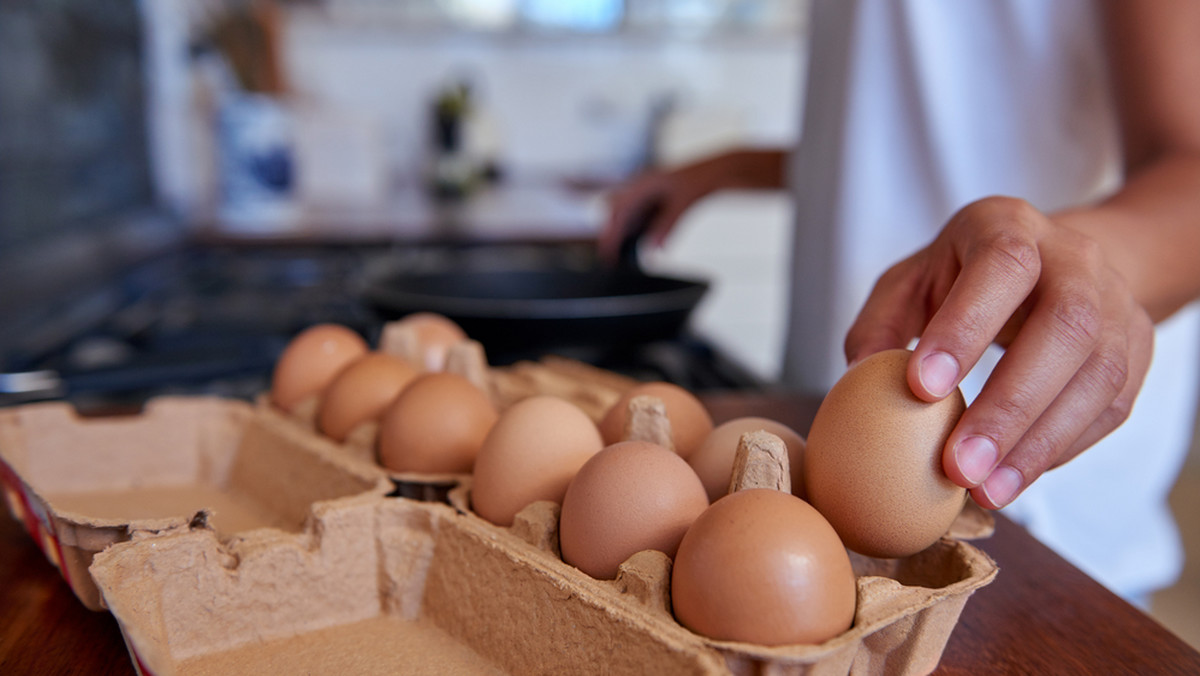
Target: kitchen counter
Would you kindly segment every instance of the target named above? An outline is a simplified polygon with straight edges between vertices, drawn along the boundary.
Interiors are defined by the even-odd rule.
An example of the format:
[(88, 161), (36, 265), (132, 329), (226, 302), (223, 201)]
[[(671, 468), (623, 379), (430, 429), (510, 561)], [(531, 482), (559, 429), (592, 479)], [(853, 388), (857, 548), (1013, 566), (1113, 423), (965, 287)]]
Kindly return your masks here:
[[(1066, 562), (1005, 517), (997, 515), (995, 535), (975, 544), (995, 559), (1001, 569), (995, 581), (972, 595), (947, 646), (936, 674), (1012, 673), (1017, 674), (1200, 673), (1200, 654), (1153, 620)], [(90, 612), (81, 605), (37, 547), (0, 503), (0, 586), (0, 674), (130, 674), (134, 671), (115, 620), (109, 614)], [(819, 401), (799, 394), (710, 394), (703, 398), (718, 421), (748, 414), (774, 418), (799, 430), (807, 430)]]

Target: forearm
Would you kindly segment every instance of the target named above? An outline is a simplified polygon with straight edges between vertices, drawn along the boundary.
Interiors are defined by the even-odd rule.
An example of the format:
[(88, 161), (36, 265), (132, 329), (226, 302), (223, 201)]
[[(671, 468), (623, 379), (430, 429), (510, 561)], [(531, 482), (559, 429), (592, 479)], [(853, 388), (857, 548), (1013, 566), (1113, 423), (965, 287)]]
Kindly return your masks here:
[(741, 148), (725, 152), (697, 162), (688, 168), (689, 180), (697, 180), (715, 189), (782, 189), (786, 187), (787, 151), (783, 149), (753, 148)]
[(1127, 180), (1121, 190), (1095, 206), (1074, 209), (1053, 215), (1055, 220), (1093, 238), (1099, 243), (1107, 261), (1125, 278), (1134, 295), (1154, 321), (1160, 321), (1200, 295), (1200, 264), (1196, 261), (1200, 252), (1200, 153), (1174, 152), (1141, 166)]
[(1101, 3), (1112, 85), (1120, 123), (1126, 175), (1123, 188), (1102, 203), (1058, 215), (1057, 220), (1094, 238), (1101, 246), (1107, 260), (1124, 277), (1136, 299), (1154, 321), (1160, 321), (1200, 295), (1200, 87), (1200, 43), (1195, 35), (1200, 22), (1200, 4), (1189, 0), (1133, 2), (1110, 0)]

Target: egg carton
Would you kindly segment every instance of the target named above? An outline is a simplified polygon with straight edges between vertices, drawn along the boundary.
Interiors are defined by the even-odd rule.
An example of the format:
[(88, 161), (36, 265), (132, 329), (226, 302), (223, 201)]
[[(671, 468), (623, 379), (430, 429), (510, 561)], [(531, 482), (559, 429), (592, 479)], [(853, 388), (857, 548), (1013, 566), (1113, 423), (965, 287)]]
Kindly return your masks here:
[[(995, 577), (995, 563), (968, 543), (948, 537), (914, 557), (889, 562), (855, 557), (859, 609), (852, 629), (818, 646), (768, 647), (708, 640), (674, 622), (669, 603), (669, 558), (658, 552), (639, 552), (625, 562), (615, 580), (596, 580), (560, 560), (557, 551), (557, 505), (535, 502), (520, 513), (511, 528), (498, 528), (469, 512), (469, 481), (450, 491), (452, 505), (387, 497), (392, 485), (381, 473), (347, 460), (342, 449), (303, 432), (274, 412), (241, 402), (208, 398), (153, 399), (138, 416), (81, 419), (65, 404), (36, 404), (0, 412), (0, 466), (11, 511), (24, 522), (88, 607), (110, 609), (120, 625), (137, 669), (144, 674), (263, 673), (387, 673), (424, 670), (439, 673), (618, 673), (771, 674), (924, 673), (933, 668), (969, 594)], [(204, 500), (230, 499), (255, 506), (249, 522), (222, 526), (220, 507), (186, 508), (159, 518), (114, 519), (62, 508), (69, 497), (142, 497), (153, 487), (181, 495), (199, 487)]]
[(95, 555), (114, 544), (202, 528), (229, 538), (270, 540), (284, 533), (302, 531), (313, 507), (325, 500), (360, 494), (383, 496), (392, 486), (380, 473), (345, 462), (335, 448), (240, 401), (210, 397), (165, 397), (151, 400), (137, 415), (86, 418), (64, 402), (40, 403), (0, 410), (0, 482), (10, 513), (20, 521), (85, 606), (99, 611), (103, 604), (88, 570)]
[(639, 552), (625, 561), (615, 581), (594, 580), (546, 551), (557, 515), (553, 503), (536, 503), (523, 510), (512, 529), (500, 529), (445, 504), (356, 496), (320, 503), (305, 531), (279, 538), (268, 545), (245, 540), (224, 540), (203, 526), (145, 541), (119, 543), (97, 555), (91, 569), (105, 602), (117, 618), (138, 671), (144, 675), (255, 673), (364, 673), (575, 674), (604, 673), (739, 674), (906, 674), (932, 671), (966, 597), (995, 574), (994, 564), (970, 545), (947, 538), (920, 555), (896, 562), (860, 561), (859, 609), (853, 629), (821, 645), (771, 648), (706, 640), (673, 621), (667, 599), (670, 560), (659, 552)]
[(578, 589), (586, 590), (636, 616), (645, 630), (671, 641), (685, 633), (697, 650), (714, 651), (722, 657), (723, 665), (712, 673), (743, 675), (927, 674), (935, 668), (969, 595), (993, 581), (999, 569), (989, 556), (959, 537), (989, 536), (994, 523), (990, 515), (970, 503), (945, 537), (920, 553), (901, 559), (876, 559), (849, 552), (857, 580), (857, 605), (852, 628), (820, 645), (766, 646), (710, 639), (693, 633), (673, 620), (670, 597), (670, 558), (658, 551), (639, 552), (626, 560), (614, 581), (597, 580), (563, 561), (558, 546), (558, 504), (540, 501), (524, 509), (509, 528), (493, 525), (470, 511), (470, 483), (465, 483), (450, 492), (451, 504), (479, 529), (492, 532), (508, 548), (523, 549), (531, 562), (552, 571)]

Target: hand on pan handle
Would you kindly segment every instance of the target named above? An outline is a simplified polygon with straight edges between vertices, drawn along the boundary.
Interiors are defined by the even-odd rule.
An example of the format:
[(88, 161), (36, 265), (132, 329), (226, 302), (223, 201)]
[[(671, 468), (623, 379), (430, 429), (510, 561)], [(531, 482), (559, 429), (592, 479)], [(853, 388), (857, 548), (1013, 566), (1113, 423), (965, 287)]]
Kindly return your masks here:
[(910, 388), (920, 398), (932, 402), (950, 393), (993, 340), (1006, 348), (1005, 354), (948, 439), (943, 455), (943, 467), (950, 480), (969, 489), (976, 502), (987, 508), (1002, 508), (1047, 470), (1064, 463), (1112, 431), (1127, 418), (1149, 366), (1153, 340), (1153, 323), (1120, 274), (1106, 261), (1096, 241), (1049, 218), (1021, 200), (996, 197), (977, 201), (958, 212), (929, 246), (891, 268), (879, 280), (846, 338), (846, 354), (851, 363), (882, 349), (906, 346), (911, 338), (920, 336), (907, 370)]
[[(725, 188), (768, 189), (783, 189), (788, 150), (784, 149), (745, 148), (727, 151), (675, 169), (649, 171), (638, 176), (614, 191), (610, 197), (611, 208), (609, 218), (599, 237), (598, 246), (602, 258), (615, 262), (623, 244), (631, 234), (640, 234), (649, 238), (650, 245), (660, 246), (686, 210), (705, 196)], [(647, 224), (640, 221), (653, 211), (652, 222)], [(643, 234), (632, 232), (645, 226)]]
[[(630, 237), (647, 239), (652, 246), (661, 246), (683, 213), (697, 201), (717, 188), (704, 184), (693, 166), (674, 170), (656, 170), (643, 173), (613, 191), (609, 197), (610, 214), (598, 240), (599, 253), (604, 260), (616, 262), (623, 246)], [(642, 221), (653, 212), (651, 220), (648, 224)]]

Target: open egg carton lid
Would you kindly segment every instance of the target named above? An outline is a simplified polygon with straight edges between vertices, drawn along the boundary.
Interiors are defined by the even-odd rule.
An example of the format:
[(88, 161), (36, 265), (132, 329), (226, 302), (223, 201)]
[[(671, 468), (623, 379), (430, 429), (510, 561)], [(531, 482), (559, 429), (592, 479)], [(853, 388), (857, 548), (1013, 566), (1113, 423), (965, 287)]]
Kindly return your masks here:
[(81, 417), (68, 402), (30, 404), (0, 411), (0, 481), (11, 513), (20, 520), (84, 605), (97, 611), (103, 607), (88, 568), (96, 554), (115, 544), (194, 530), (209, 530), (224, 538), (269, 542), (286, 533), (301, 532), (317, 504), (362, 495), (382, 497), (391, 487), (381, 473), (348, 462), (335, 447), (263, 413), (247, 402), (213, 397), (164, 397), (150, 400), (138, 414), (106, 417)]

